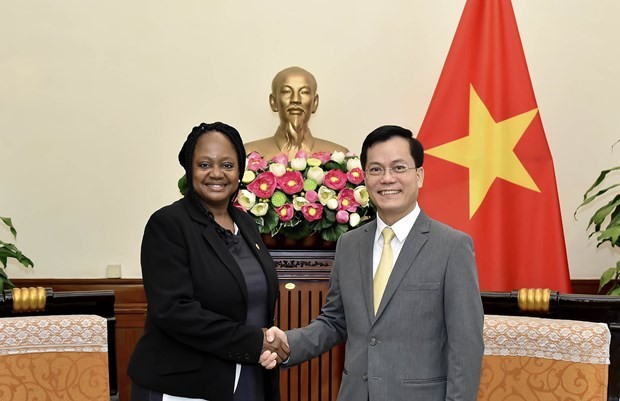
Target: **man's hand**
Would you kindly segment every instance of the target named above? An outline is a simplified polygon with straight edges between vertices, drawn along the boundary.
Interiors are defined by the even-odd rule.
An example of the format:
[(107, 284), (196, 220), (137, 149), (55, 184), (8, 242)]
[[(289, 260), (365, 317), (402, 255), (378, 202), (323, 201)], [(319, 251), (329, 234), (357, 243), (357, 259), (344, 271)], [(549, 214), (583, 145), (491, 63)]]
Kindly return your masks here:
[(268, 369), (272, 369), (277, 365), (288, 359), (290, 352), (287, 338), (285, 332), (274, 326), (268, 329), (263, 328), (264, 335), (263, 348), (259, 361), (261, 365)]

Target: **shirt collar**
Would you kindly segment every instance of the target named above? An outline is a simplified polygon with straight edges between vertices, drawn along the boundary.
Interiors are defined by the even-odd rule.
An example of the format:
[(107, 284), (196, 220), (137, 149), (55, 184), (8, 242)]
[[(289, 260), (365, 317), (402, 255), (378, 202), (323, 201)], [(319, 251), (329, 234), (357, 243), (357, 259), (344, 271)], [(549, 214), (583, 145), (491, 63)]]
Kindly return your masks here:
[[(404, 242), (419, 215), (421, 210), (416, 202), (414, 209), (408, 214), (396, 222), (391, 227), (395, 234), (395, 238), (401, 243)], [(383, 230), (388, 225), (382, 221), (377, 213), (377, 226), (375, 234), (375, 243), (381, 235)]]

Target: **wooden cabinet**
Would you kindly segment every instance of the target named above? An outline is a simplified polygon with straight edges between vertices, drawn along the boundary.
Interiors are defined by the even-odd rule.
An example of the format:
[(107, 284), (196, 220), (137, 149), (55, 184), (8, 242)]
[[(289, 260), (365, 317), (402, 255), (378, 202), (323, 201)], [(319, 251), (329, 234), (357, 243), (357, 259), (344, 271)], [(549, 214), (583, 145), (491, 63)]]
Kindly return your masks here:
[[(334, 256), (334, 251), (281, 251), (275, 250), (271, 252), (275, 262), (280, 282), (280, 296), (276, 312), (277, 325), (283, 329), (303, 327), (319, 314), (326, 297), (329, 284), (329, 278)], [(281, 370), (281, 401), (336, 401), (344, 360), (344, 345), (340, 345), (319, 357), (295, 367)]]

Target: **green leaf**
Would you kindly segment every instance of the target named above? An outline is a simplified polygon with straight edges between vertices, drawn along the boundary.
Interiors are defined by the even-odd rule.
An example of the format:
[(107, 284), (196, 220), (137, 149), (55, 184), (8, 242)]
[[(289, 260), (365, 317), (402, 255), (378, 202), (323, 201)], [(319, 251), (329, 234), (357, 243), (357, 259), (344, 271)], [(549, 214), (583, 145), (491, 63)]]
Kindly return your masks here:
[(4, 217), (0, 217), (0, 221), (1, 219), (9, 228), (15, 239), (16, 239), (16, 230), (13, 225), (12, 222), (11, 218)]
[(617, 268), (610, 268), (606, 270), (605, 270), (601, 276), (598, 291), (600, 292), (603, 287), (608, 284), (611, 280), (615, 278), (617, 274)]
[(30, 267), (30, 268), (34, 267), (34, 265), (31, 259), (20, 253), (20, 255), (17, 259), (19, 263), (20, 263), (25, 267)]
[(620, 184), (615, 184), (606, 188), (600, 189), (596, 193), (592, 194), (595, 189), (604, 181), (608, 174), (616, 170), (620, 170), (620, 166), (617, 166), (610, 169), (605, 170), (601, 171), (601, 172), (595, 181), (588, 189), (584, 194), (582, 203), (578, 206), (574, 213), (575, 219), (579, 209), (605, 194), (606, 192), (619, 186)]
[(180, 192), (183, 196), (187, 193), (188, 187), (187, 178), (185, 174), (178, 180), (178, 181), (177, 185)]
[(10, 280), (3, 269), (0, 269), (0, 295), (4, 289), (10, 289), (15, 287), (15, 286)]
[(592, 190), (601, 184), (607, 175), (612, 172), (618, 170), (620, 170), (620, 166), (616, 166), (616, 167), (601, 171), (601, 172), (595, 181), (589, 189), (585, 192), (584, 197), (584, 202)]
[(599, 231), (601, 226), (605, 219), (613, 213), (615, 209), (620, 206), (620, 195), (616, 195), (612, 200), (597, 210), (591, 218), (587, 227), (589, 228), (593, 223), (595, 231)]
[(607, 293), (607, 295), (620, 295), (620, 284), (617, 284), (611, 288)]
[(336, 242), (340, 236), (349, 230), (348, 224), (337, 224), (326, 229), (321, 232), (321, 236), (324, 240)]
[(599, 244), (608, 241), (610, 241), (614, 247), (619, 245), (620, 231), (620, 226), (616, 226), (614, 227), (610, 227), (603, 231), (602, 230), (597, 238), (599, 242)]
[(339, 164), (332, 160), (330, 160), (322, 166), (322, 169), (326, 172), (333, 169), (337, 169), (342, 171), (346, 173), (346, 163), (343, 165)]
[(312, 231), (309, 224), (299, 224), (294, 227), (283, 227), (280, 232), (280, 233), (286, 237), (298, 240), (308, 236), (312, 234)]
[(323, 212), (321, 219), (311, 223), (310, 224), (312, 231), (319, 232), (325, 229), (329, 228), (336, 223), (336, 213), (332, 210), (331, 210), (326, 207), (324, 207)]
[(268, 207), (267, 213), (263, 216), (265, 229), (269, 230), (266, 232), (271, 232), (275, 231), (277, 232), (276, 228), (280, 222), (279, 218), (277, 214), (274, 209), (270, 207), (269, 209)]
[(13, 258), (26, 267), (33, 267), (33, 262), (27, 257), (13, 244), (7, 243), (0, 240), (0, 263), (6, 268), (8, 258)]

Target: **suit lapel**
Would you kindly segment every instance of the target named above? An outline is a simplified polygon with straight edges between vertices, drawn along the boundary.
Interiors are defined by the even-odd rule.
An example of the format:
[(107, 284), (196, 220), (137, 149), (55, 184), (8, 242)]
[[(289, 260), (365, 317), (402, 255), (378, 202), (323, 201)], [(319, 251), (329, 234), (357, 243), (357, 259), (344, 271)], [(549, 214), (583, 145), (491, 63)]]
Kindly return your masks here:
[(377, 224), (375, 220), (364, 226), (362, 234), (359, 243), (359, 260), (360, 272), (362, 280), (362, 288), (369, 320), (371, 323), (374, 319), (373, 290), (373, 265), (372, 267), (373, 256), (374, 238)]
[(430, 229), (430, 219), (421, 211), (405, 241), (391, 273), (382, 298), (381, 303), (377, 312), (377, 318), (382, 312), (398, 288), (401, 282), (409, 270), (413, 267), (415, 259), (427, 241), (426, 235)]
[(236, 261), (230, 252), (228, 246), (216, 231), (214, 226), (210, 224), (207, 216), (200, 212), (196, 206), (192, 202), (189, 198), (185, 197), (184, 200), (185, 206), (191, 218), (204, 226), (202, 233), (202, 235), (208, 246), (212, 248), (213, 251), (221, 261), (224, 266), (229, 270), (238, 283), (244, 298), (247, 302), (248, 294), (245, 279)]

